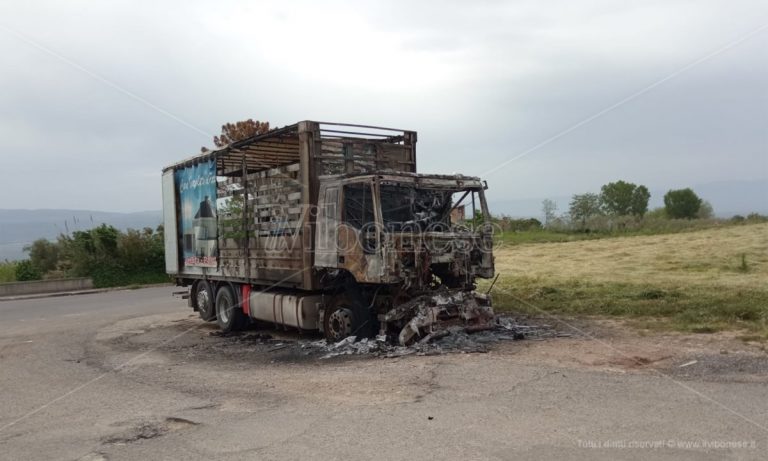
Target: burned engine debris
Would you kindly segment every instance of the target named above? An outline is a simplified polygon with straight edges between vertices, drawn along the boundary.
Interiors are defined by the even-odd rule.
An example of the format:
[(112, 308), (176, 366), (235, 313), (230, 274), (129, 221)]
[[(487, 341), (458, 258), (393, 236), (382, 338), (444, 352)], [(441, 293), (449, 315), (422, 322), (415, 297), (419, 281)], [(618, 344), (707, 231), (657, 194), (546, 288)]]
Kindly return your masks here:
[(491, 344), (503, 341), (530, 339), (540, 339), (549, 337), (562, 336), (548, 325), (544, 324), (531, 325), (520, 323), (511, 317), (503, 316), (495, 316), (483, 325), (462, 326), (458, 324), (441, 329), (437, 329), (406, 346), (386, 342), (380, 337), (374, 340), (366, 338), (358, 340), (353, 336), (339, 342), (330, 344), (323, 340), (309, 343), (303, 346), (308, 351), (319, 349), (324, 359), (345, 355), (364, 355), (369, 354), (379, 357), (391, 358), (412, 355), (437, 355), (447, 353), (487, 353)]
[[(535, 322), (527, 322), (503, 315), (497, 315), (483, 325), (473, 325), (467, 326), (456, 324), (433, 331), (416, 339), (406, 346), (386, 341), (380, 337), (375, 339), (350, 336), (336, 342), (330, 342), (323, 340), (276, 338), (264, 332), (240, 333), (231, 334), (214, 332), (212, 336), (229, 338), (234, 340), (228, 344), (234, 346), (250, 345), (256, 346), (264, 352), (289, 356), (323, 359), (345, 356), (367, 356), (385, 358), (393, 358), (411, 355), (424, 356), (451, 353), (484, 353), (489, 351), (492, 344), (504, 341), (533, 340), (563, 336), (549, 325)], [(224, 345), (220, 345), (216, 350), (223, 351)]]
[(386, 341), (386, 330), (385, 326), (393, 322), (406, 320), (405, 324), (400, 331), (397, 339), (400, 346), (410, 345), (422, 335), (430, 336), (435, 334), (434, 328), (438, 322), (448, 321), (454, 319), (465, 323), (472, 321), (477, 327), (487, 325), (494, 317), (490, 304), (490, 299), (485, 295), (474, 292), (454, 291), (443, 289), (427, 295), (422, 295), (400, 305), (386, 313), (382, 320), (382, 331), (378, 338), (380, 342)]

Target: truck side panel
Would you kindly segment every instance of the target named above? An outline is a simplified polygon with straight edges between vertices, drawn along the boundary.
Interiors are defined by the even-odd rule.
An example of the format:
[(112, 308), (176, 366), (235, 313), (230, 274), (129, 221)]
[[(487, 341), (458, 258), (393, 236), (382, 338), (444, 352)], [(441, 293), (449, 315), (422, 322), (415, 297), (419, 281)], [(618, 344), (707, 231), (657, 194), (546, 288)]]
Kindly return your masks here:
[(174, 170), (169, 170), (164, 173), (162, 177), (162, 192), (163, 208), (165, 261), (166, 269), (167, 274), (179, 274), (179, 257), (178, 250), (176, 202), (176, 193), (174, 179)]
[[(169, 195), (163, 206), (166, 214), (167, 262), (168, 272), (186, 280), (204, 278), (314, 290), (322, 288), (313, 269), (316, 256), (314, 252), (315, 216), (320, 177), (325, 175), (393, 171), (415, 172), (415, 132), (393, 129), (309, 121), (304, 121), (236, 142), (218, 150), (204, 153), (167, 167), (164, 173), (164, 189)], [(215, 216), (215, 226), (210, 229), (207, 217), (193, 218), (193, 231), (189, 231), (189, 216), (181, 212), (188, 208), (180, 191), (180, 176), (211, 162), (215, 164), (215, 192), (211, 194), (211, 207)], [(214, 249), (209, 256), (198, 257), (197, 247), (206, 243)], [(190, 248), (194, 248), (197, 264), (188, 264)], [(201, 232), (208, 237), (217, 233), (215, 242), (202, 242)], [(194, 204), (195, 211), (202, 205), (202, 199)]]
[(217, 191), (217, 203), (221, 203), (219, 217), (219, 247), (220, 269), (223, 276), (235, 278), (277, 282), (281, 284), (306, 288), (303, 278), (304, 257), (302, 233), (307, 207), (302, 206), (302, 192), (304, 187), (299, 179), (300, 164), (295, 163), (239, 176), (232, 176), (220, 179)]

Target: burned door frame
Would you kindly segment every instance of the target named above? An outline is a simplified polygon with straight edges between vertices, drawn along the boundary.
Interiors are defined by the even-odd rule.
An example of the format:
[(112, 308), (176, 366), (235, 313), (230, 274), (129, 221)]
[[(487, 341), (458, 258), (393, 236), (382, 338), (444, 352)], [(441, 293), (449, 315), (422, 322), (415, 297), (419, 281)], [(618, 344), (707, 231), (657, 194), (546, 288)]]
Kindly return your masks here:
[[(338, 267), (338, 230), (341, 220), (340, 198), (342, 186), (340, 182), (320, 184), (318, 195), (318, 205), (316, 223), (315, 254), (315, 267), (321, 267), (334, 268)], [(329, 197), (328, 193), (333, 193), (336, 197)]]
[[(385, 272), (383, 253), (384, 253), (381, 243), (381, 209), (377, 177), (367, 176), (339, 181), (339, 194), (338, 199), (340, 219), (337, 229), (337, 245), (338, 250), (336, 267), (347, 270), (359, 283), (381, 283)], [(346, 212), (346, 196), (347, 186), (361, 184), (369, 188), (372, 202), (373, 219), (370, 237), (363, 235), (364, 229), (359, 229), (346, 222), (344, 217)], [(364, 245), (364, 240), (373, 237), (368, 243)]]

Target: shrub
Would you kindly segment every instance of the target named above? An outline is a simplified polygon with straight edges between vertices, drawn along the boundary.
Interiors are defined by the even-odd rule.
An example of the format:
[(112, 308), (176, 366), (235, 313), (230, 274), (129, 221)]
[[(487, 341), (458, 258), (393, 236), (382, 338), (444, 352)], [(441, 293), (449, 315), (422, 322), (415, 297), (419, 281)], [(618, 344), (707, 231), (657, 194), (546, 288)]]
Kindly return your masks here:
[(750, 223), (763, 223), (768, 222), (768, 216), (759, 214), (757, 213), (751, 213), (746, 216), (746, 221)]
[(664, 197), (664, 202), (667, 216), (674, 219), (692, 219), (696, 217), (702, 205), (702, 200), (697, 196), (693, 190), (689, 188), (675, 190), (669, 190)]
[(12, 282), (16, 281), (16, 263), (11, 261), (5, 261), (0, 264), (0, 283)]
[(155, 230), (148, 228), (141, 230), (129, 230), (123, 233), (111, 226), (103, 225), (90, 230), (73, 232), (72, 236), (61, 236), (58, 243), (61, 253), (61, 266), (70, 276), (91, 277), (96, 287), (120, 286), (135, 284), (167, 282), (169, 279), (165, 273), (164, 258), (164, 243), (162, 226)]
[(41, 272), (36, 268), (34, 266), (30, 260), (24, 260), (17, 263), (15, 269), (15, 277), (17, 281), (26, 281), (41, 280), (42, 276)]
[(59, 247), (57, 244), (46, 239), (37, 239), (30, 245), (24, 247), (24, 251), (29, 253), (29, 259), (32, 265), (40, 272), (44, 274), (57, 268), (59, 257)]

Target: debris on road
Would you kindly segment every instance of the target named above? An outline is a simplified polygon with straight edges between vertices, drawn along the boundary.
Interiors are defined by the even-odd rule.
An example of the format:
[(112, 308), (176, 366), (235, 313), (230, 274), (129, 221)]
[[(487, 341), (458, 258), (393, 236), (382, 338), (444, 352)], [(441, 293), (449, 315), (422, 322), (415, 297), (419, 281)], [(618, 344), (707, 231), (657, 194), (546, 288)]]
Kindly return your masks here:
[(391, 358), (409, 355), (434, 355), (446, 353), (483, 353), (488, 352), (490, 344), (508, 340), (521, 340), (527, 338), (534, 338), (555, 337), (556, 333), (549, 325), (528, 325), (519, 323), (509, 316), (497, 316), (487, 324), (466, 326), (460, 325), (455, 325), (429, 333), (409, 346), (395, 345), (385, 341), (380, 337), (374, 340), (364, 338), (358, 341), (353, 336), (335, 344), (328, 344), (324, 341), (318, 341), (310, 343), (304, 346), (307, 350), (317, 349), (324, 354), (321, 358), (326, 359), (343, 355), (352, 355), (371, 354), (382, 357)]
[(430, 294), (419, 296), (389, 311), (383, 318), (384, 323), (409, 319), (402, 328), (397, 339), (400, 346), (409, 346), (419, 336), (420, 332), (439, 324), (439, 319), (459, 319), (464, 322), (474, 322), (471, 328), (482, 329), (493, 328), (492, 323), (494, 316), (488, 296), (473, 292), (452, 292), (443, 288)]
[(376, 357), (393, 358), (411, 355), (435, 355), (447, 353), (483, 353), (488, 352), (490, 345), (502, 341), (516, 341), (526, 339), (539, 339), (559, 337), (558, 333), (549, 325), (523, 323), (509, 316), (498, 315), (484, 325), (465, 325), (458, 322), (442, 329), (437, 329), (420, 337), (414, 337), (409, 346), (400, 345), (399, 341), (381, 336), (374, 338), (360, 338), (350, 336), (337, 342), (329, 342), (325, 340), (275, 338), (271, 335), (263, 332), (228, 333), (214, 332), (208, 334), (213, 337), (230, 338), (235, 342), (231, 345), (265, 346), (264, 351), (271, 353), (279, 353), (324, 359), (345, 356), (359, 356), (368, 355)]

